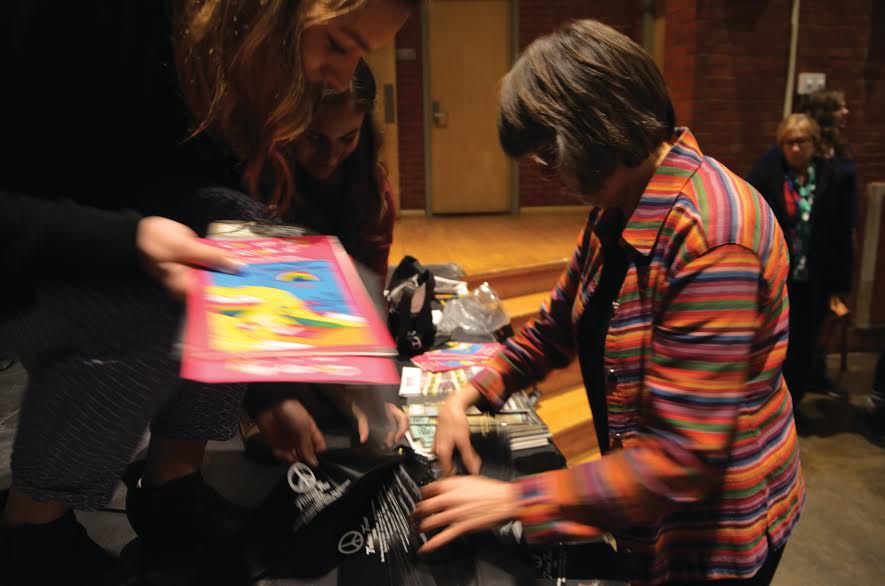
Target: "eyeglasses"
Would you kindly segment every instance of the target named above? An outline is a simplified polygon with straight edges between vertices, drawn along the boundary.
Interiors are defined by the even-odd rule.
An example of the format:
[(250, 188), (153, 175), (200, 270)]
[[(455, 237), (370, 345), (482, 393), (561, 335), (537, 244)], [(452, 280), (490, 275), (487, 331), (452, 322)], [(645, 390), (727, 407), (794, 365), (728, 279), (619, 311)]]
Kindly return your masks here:
[(555, 144), (544, 144), (536, 148), (534, 152), (529, 155), (530, 159), (542, 167), (544, 174), (554, 174), (558, 165), (558, 150)]
[(792, 148), (797, 146), (801, 148), (805, 147), (811, 144), (811, 139), (805, 138), (800, 138), (802, 139), (784, 140), (782, 144), (786, 147)]

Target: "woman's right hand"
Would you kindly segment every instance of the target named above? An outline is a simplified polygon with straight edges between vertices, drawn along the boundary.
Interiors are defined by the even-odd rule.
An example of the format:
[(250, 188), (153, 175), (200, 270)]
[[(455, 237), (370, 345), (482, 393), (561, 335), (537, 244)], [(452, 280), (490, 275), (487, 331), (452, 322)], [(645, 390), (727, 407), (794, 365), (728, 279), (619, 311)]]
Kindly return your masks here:
[(255, 419), (260, 431), (267, 441), (276, 459), (292, 463), (303, 460), (312, 466), (318, 466), (318, 460), (316, 454), (326, 449), (325, 440), (314, 419), (298, 399), (287, 399), (258, 414)]
[(148, 216), (139, 221), (136, 236), (136, 245), (145, 262), (148, 272), (160, 281), (174, 296), (185, 297), (189, 284), (189, 267), (202, 267), (235, 274), (243, 268), (243, 263), (231, 257), (229, 253), (221, 249), (200, 242), (196, 233), (186, 226), (170, 219), (156, 216)]
[(471, 444), (469, 426), (466, 414), (467, 408), (478, 400), (480, 392), (471, 385), (459, 392), (450, 396), (444, 403), (438, 415), (437, 427), (433, 445), (433, 450), (439, 460), (444, 475), (449, 476), (454, 475), (453, 456), (454, 449), (458, 450), (464, 465), (470, 474), (479, 474), (481, 465), (481, 459)]

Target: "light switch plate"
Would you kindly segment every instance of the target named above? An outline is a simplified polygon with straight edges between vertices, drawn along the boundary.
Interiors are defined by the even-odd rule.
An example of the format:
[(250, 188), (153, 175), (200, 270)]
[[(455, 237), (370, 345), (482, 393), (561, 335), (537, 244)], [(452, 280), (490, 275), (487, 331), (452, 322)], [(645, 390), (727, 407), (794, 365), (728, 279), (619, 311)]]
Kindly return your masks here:
[(826, 74), (818, 72), (805, 72), (798, 75), (797, 93), (801, 95), (810, 94), (825, 89), (826, 85)]

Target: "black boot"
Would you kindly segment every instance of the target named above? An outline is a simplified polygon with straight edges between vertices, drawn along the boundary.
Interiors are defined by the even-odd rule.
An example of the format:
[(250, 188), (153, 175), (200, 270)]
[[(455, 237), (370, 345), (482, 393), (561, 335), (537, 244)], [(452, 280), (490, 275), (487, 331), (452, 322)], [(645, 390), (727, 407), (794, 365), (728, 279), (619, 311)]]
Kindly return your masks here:
[(127, 490), (126, 503), (127, 515), (131, 525), (141, 539), (149, 555), (161, 557), (164, 563), (189, 564), (201, 557), (223, 551), (248, 518), (248, 509), (230, 502), (205, 483), (199, 472), (169, 482), (158, 488), (147, 488), (139, 485), (145, 462), (140, 460), (130, 465), (123, 477)]
[[(90, 539), (85, 529), (77, 520), (73, 512), (69, 511), (59, 519), (47, 524), (7, 527), (0, 525), (0, 584), (14, 586), (45, 586), (70, 585), (94, 586), (110, 582), (109, 573), (116, 564), (116, 558)], [(4, 509), (8, 491), (3, 491), (0, 495), (0, 510)]]
[(821, 351), (816, 351), (814, 359), (810, 383), (811, 387), (824, 392), (829, 393), (834, 387), (833, 381), (828, 377), (827, 368), (826, 353)]
[(865, 431), (868, 438), (871, 442), (880, 447), (885, 447), (885, 405), (875, 401), (870, 396), (867, 401), (864, 411), (865, 421)]

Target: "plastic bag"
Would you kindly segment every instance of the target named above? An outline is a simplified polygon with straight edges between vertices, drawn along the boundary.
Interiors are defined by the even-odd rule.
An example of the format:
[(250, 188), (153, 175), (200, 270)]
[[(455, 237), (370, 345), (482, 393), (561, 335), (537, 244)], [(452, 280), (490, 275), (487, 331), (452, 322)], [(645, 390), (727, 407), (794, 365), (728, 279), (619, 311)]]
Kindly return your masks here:
[(508, 324), (509, 319), (502, 307), (501, 301), (497, 293), (485, 282), (465, 296), (454, 299), (446, 303), (438, 329), (443, 335), (450, 335), (457, 330), (469, 335), (490, 335)]

